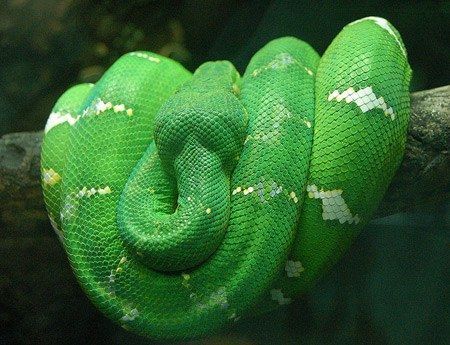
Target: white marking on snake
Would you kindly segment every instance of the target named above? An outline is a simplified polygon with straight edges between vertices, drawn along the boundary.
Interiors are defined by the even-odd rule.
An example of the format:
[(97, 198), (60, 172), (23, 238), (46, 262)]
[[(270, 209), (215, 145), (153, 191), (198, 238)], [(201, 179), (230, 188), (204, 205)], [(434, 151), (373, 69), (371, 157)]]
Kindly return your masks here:
[(87, 187), (84, 187), (75, 195), (79, 198), (86, 196), (89, 197), (94, 195), (98, 193), (99, 195), (103, 195), (112, 193), (112, 191), (110, 187), (108, 186), (104, 186), (106, 187), (101, 187), (97, 189), (95, 188), (88, 189)]
[(343, 191), (340, 189), (325, 191), (323, 189), (319, 191), (316, 185), (312, 184), (307, 186), (307, 190), (309, 198), (321, 199), (322, 203), (322, 209), (323, 211), (322, 216), (324, 220), (338, 220), (342, 224), (346, 222), (350, 224), (354, 223), (358, 224), (360, 220), (359, 216), (357, 214), (353, 216), (348, 206), (345, 201), (341, 195)]
[[(219, 287), (217, 291), (215, 291), (211, 294), (206, 302), (199, 302), (198, 301), (197, 306), (199, 309), (203, 309), (208, 307), (208, 305), (219, 305), (222, 309), (226, 309), (229, 307), (229, 303), (227, 298), (227, 294), (225, 288), (226, 287)], [(189, 298), (194, 298), (196, 297), (195, 293), (194, 296), (193, 296)]]
[(109, 289), (109, 294), (111, 297), (115, 296), (116, 291), (115, 290), (114, 283), (116, 282), (117, 274), (118, 274), (123, 271), (123, 265), (127, 262), (127, 258), (121, 254), (120, 259), (116, 267), (111, 269), (109, 275), (107, 276)]
[(235, 188), (232, 193), (232, 195), (235, 195), (243, 190), (242, 189), (239, 185), (239, 187)]
[(312, 70), (311, 70), (306, 67), (304, 67), (308, 74), (312, 76), (313, 74)]
[(254, 191), (254, 187), (251, 186), (249, 187), (248, 188), (243, 190), (243, 194), (246, 195), (250, 194)]
[(124, 255), (120, 260), (115, 271), (117, 272), (115, 273), (118, 273), (122, 271), (123, 271), (123, 267), (122, 267), (127, 261), (127, 259)]
[(355, 21), (347, 25), (349, 25), (350, 26), (363, 21), (370, 20), (385, 30), (391, 35), (393, 36), (405, 57), (407, 56), (406, 52), (398, 36), (391, 27), (386, 19), (378, 17), (373, 16), (369, 16)]
[(72, 126), (79, 120), (80, 116), (75, 116), (67, 112), (52, 112), (49, 116), (49, 117), (46, 123), (45, 129), (45, 133), (47, 133), (53, 128), (59, 125), (67, 122), (68, 124)]
[(295, 191), (291, 191), (289, 195), (290, 199), (292, 199), (294, 202), (295, 203), (299, 202), (298, 201), (298, 199), (296, 195)]
[(264, 66), (260, 67), (256, 69), (252, 72), (252, 76), (255, 77), (265, 71), (270, 69), (277, 70), (282, 70), (287, 68), (288, 66), (296, 64), (303, 68), (311, 77), (313, 74), (312, 70), (307, 67), (303, 65), (289, 53), (280, 53), (275, 56), (274, 59)]
[(88, 116), (93, 114), (98, 115), (99, 115), (106, 111), (111, 109), (116, 113), (125, 113), (129, 116), (133, 115), (133, 109), (128, 107), (123, 104), (117, 104), (113, 105), (110, 101), (105, 103), (102, 99), (98, 98), (91, 103), (91, 105), (84, 109), (82, 113), (82, 117)]
[(189, 279), (190, 279), (190, 275), (185, 273), (183, 273), (181, 274), (183, 279), (182, 284), (184, 287), (189, 288), (190, 288)]
[(129, 311), (131, 312), (126, 313), (120, 320), (124, 322), (127, 322), (135, 320), (139, 315), (138, 309), (134, 308)]
[(269, 196), (273, 198), (274, 197), (281, 193), (286, 196), (288, 200), (292, 200), (296, 205), (299, 201), (298, 197), (295, 191), (287, 192), (285, 190), (283, 194), (283, 186), (277, 184), (274, 180), (265, 181), (264, 177), (261, 177), (260, 181), (256, 184), (247, 188), (241, 186), (237, 187), (232, 191), (232, 195), (236, 195), (242, 191), (243, 195), (245, 196), (255, 192), (258, 196), (261, 202), (263, 203), (267, 202), (266, 196), (265, 198), (266, 188)]
[(109, 186), (105, 186), (107, 187), (101, 188), (98, 189), (98, 193), (101, 195), (108, 194), (112, 192)]
[(140, 52), (132, 52), (128, 54), (131, 56), (135, 56), (140, 58), (147, 59), (149, 61), (156, 63), (160, 63), (161, 61), (160, 59), (152, 56), (148, 54)]
[(49, 169), (43, 169), (42, 175), (42, 179), (45, 185), (47, 185), (52, 186), (61, 181), (61, 177), (56, 171), (51, 168)]
[(117, 104), (116, 106), (115, 104), (113, 108), (114, 112), (118, 113), (117, 112), (125, 111), (125, 105), (123, 104)]
[(277, 185), (277, 184), (274, 180), (271, 185), (271, 187), (270, 196), (273, 197), (281, 193), (283, 189), (284, 188), (280, 185)]
[[(251, 186), (247, 188), (239, 186), (232, 191), (232, 195), (235, 195), (241, 192), (245, 195), (248, 195), (256, 191), (256, 193), (259, 197), (261, 202), (267, 202), (265, 195), (267, 189), (268, 194), (272, 198), (283, 192), (283, 186), (278, 184), (274, 181), (265, 181), (263, 177), (255, 186)], [(294, 191), (289, 193), (287, 191), (283, 194), (287, 196), (287, 198), (295, 203), (299, 201)]]
[(387, 104), (382, 96), (377, 97), (373, 90), (371, 86), (359, 90), (357, 92), (351, 87), (341, 93), (340, 94), (339, 90), (334, 90), (328, 97), (328, 101), (336, 100), (338, 102), (344, 101), (345, 99), (346, 103), (354, 102), (361, 110), (364, 113), (376, 108), (383, 110), (384, 114), (390, 117), (393, 121), (395, 118), (395, 114), (392, 108)]
[(120, 261), (119, 260), (119, 265), (124, 263), (128, 260), (127, 259), (126, 257), (122, 257)]
[(212, 213), (211, 212), (211, 208), (207, 208), (205, 212), (208, 214)]
[(304, 271), (304, 268), (300, 261), (296, 261), (288, 260), (286, 263), (285, 267), (285, 271), (286, 271), (288, 277), (299, 277), (300, 275), (300, 273)]
[(282, 289), (273, 289), (270, 291), (271, 297), (271, 299), (278, 302), (279, 305), (285, 305), (290, 303), (291, 302), (291, 298), (286, 298), (281, 290)]

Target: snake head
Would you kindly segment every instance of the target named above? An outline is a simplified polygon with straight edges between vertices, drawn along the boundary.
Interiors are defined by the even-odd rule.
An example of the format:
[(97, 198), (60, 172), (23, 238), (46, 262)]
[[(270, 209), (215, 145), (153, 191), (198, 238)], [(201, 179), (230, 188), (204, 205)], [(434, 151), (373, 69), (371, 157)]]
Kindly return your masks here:
[(235, 94), (238, 89), (237, 83), (240, 75), (229, 61), (207, 62), (198, 68), (192, 80), (188, 82), (172, 97), (164, 104), (156, 116), (155, 125), (155, 141), (161, 160), (168, 171), (173, 173), (173, 167), (177, 165), (175, 162), (183, 151), (190, 147), (202, 146), (212, 154), (218, 155), (224, 169), (227, 173), (231, 173), (237, 162), (237, 158), (241, 152), (245, 134), (247, 119), (245, 109)]

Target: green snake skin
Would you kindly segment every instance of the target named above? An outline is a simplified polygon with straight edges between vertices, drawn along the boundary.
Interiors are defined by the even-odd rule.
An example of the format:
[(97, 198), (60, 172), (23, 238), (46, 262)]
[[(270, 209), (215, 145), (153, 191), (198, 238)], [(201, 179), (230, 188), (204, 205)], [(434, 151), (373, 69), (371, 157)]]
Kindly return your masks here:
[(243, 76), (228, 61), (206, 62), (192, 74), (174, 61), (150, 52), (133, 52), (121, 57), (95, 85), (85, 84), (72, 87), (58, 100), (47, 122), (42, 152), (42, 185), (50, 220), (62, 239), (73, 269), (81, 285), (94, 304), (110, 318), (127, 329), (157, 339), (187, 339), (210, 334), (243, 317), (267, 311), (290, 302), (294, 297), (312, 287), (325, 270), (339, 259), (374, 212), (402, 158), (410, 109), (409, 84), (411, 73), (403, 43), (396, 29), (383, 18), (369, 17), (348, 24), (333, 41), (321, 58), (308, 44), (292, 37), (281, 38), (270, 42), (253, 56)]

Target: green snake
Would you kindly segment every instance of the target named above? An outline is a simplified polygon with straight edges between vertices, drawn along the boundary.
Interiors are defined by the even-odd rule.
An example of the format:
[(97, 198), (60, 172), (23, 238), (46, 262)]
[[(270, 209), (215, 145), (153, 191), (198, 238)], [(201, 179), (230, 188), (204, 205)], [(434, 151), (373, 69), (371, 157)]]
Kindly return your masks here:
[(113, 64), (97, 83), (77, 85), (67, 90), (56, 103), (46, 125), (42, 153), (42, 185), (50, 220), (61, 236), (74, 272), (87, 295), (107, 316), (127, 329), (157, 339), (189, 339), (210, 334), (244, 317), (267, 311), (290, 302), (295, 296), (309, 289), (344, 252), (361, 229), (370, 219), (402, 159), (410, 110), (409, 85), (411, 74), (404, 45), (397, 30), (383, 18), (369, 17), (347, 24), (321, 57), (308, 44), (296, 38), (286, 37), (271, 41), (254, 55), (242, 77), (229, 61), (206, 62), (192, 74), (175, 61), (153, 53), (141, 51), (126, 54)]

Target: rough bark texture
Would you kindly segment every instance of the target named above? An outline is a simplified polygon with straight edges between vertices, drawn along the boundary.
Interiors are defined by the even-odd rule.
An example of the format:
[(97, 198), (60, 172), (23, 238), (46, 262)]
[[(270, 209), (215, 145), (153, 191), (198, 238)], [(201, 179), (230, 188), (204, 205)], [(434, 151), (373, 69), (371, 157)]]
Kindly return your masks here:
[(405, 211), (411, 211), (425, 205), (431, 206), (440, 204), (449, 200), (450, 174), (449, 144), (450, 138), (450, 85), (411, 94), (411, 104), (412, 110), (409, 125), (404, 159), (378, 209), (375, 217), (382, 217)]
[(7, 237), (13, 232), (20, 232), (20, 236), (34, 236), (36, 227), (46, 219), (46, 214), (43, 202), (43, 196), (40, 187), (40, 151), (43, 135), (43, 131), (39, 132), (27, 132), (7, 134), (0, 138), (0, 227), (4, 227), (8, 233), (2, 232), (1, 237)]
[[(413, 210), (423, 205), (438, 204), (449, 199), (450, 172), (449, 165), (450, 105), (450, 85), (438, 88), (411, 94), (412, 112), (409, 127), (405, 154), (403, 162), (381, 204), (375, 217), (382, 217), (405, 211)], [(40, 148), (43, 136), (42, 132), (31, 132), (15, 133), (4, 135), (0, 140), (0, 222), (20, 229), (22, 224), (41, 222), (45, 219), (45, 212), (40, 187), (40, 173), (39, 166)]]

